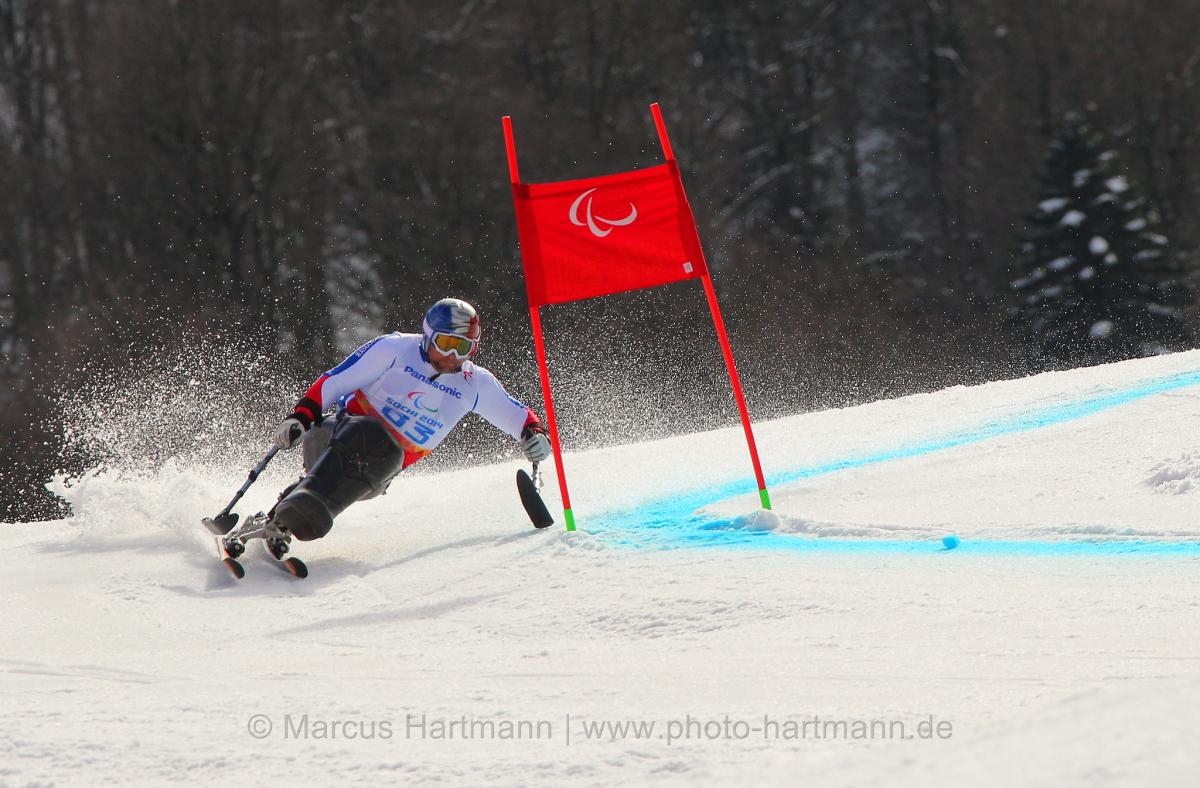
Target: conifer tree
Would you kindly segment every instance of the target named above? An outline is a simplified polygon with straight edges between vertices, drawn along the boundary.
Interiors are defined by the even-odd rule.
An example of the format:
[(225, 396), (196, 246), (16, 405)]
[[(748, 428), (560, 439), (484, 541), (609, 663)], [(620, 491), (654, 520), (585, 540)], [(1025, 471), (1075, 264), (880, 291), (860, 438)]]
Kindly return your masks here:
[(1022, 243), (1023, 275), (1010, 284), (1018, 302), (1009, 315), (1028, 338), (1029, 359), (1039, 367), (1073, 366), (1099, 363), (1183, 349), (1190, 341), (1179, 310), (1192, 299), (1182, 280), (1181, 267), (1170, 253), (1168, 239), (1160, 232), (1158, 215), (1139, 195), (1123, 171), (1117, 153), (1104, 147), (1101, 135), (1093, 131), (1078, 115), (1066, 115), (1061, 132), (1047, 152), (1041, 197), (1029, 220), (1031, 230)]

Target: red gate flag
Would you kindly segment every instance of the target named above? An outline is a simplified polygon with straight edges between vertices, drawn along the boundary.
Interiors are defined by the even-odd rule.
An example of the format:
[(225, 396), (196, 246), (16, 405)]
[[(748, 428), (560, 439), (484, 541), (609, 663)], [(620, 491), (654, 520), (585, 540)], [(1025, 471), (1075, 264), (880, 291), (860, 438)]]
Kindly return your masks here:
[(704, 289), (737, 403), (763, 509), (772, 508), (751, 427), (749, 414), (717, 300), (658, 103), (650, 107), (666, 160), (664, 165), (587, 179), (541, 184), (521, 183), (510, 117), (502, 118), (536, 353), (545, 402), (548, 427), (568, 532), (575, 528), (563, 464), (539, 312), (541, 306), (650, 287), (686, 279), (700, 279)]
[(587, 179), (540, 184), (514, 184), (513, 192), (530, 306), (566, 302), (701, 277), (707, 272), (695, 223), (681, 183), (677, 162), (673, 160), (658, 166)]

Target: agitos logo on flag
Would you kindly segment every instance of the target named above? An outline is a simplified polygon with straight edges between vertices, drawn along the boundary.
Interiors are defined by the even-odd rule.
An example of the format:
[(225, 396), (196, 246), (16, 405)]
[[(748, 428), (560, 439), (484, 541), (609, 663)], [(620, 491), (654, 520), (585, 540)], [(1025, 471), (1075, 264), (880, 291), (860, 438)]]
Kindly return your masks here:
[(538, 184), (521, 183), (510, 117), (502, 118), (536, 352), (567, 530), (575, 530), (562, 459), (539, 312), (543, 306), (661, 285), (687, 279), (699, 279), (703, 284), (738, 406), (763, 507), (770, 510), (770, 502), (752, 431), (749, 415), (712, 283), (706, 266), (695, 223), (657, 103), (650, 107), (666, 159), (662, 165), (587, 179)]
[(677, 164), (672, 160), (663, 165), (583, 180), (541, 184), (515, 184), (513, 190), (529, 300), (534, 305), (559, 303), (654, 286), (701, 276), (705, 270), (694, 220), (681, 185)]
[[(591, 195), (598, 190), (596, 186), (581, 193), (572, 204), (570, 215), (571, 223), (580, 226), (586, 226), (592, 234), (598, 237), (606, 237), (617, 226), (624, 226), (632, 223), (637, 217), (636, 207), (631, 202), (629, 215), (619, 220), (593, 216)], [(587, 198), (585, 213), (586, 221), (579, 219), (579, 213), (580, 207)], [(602, 225), (606, 229), (601, 229)]]

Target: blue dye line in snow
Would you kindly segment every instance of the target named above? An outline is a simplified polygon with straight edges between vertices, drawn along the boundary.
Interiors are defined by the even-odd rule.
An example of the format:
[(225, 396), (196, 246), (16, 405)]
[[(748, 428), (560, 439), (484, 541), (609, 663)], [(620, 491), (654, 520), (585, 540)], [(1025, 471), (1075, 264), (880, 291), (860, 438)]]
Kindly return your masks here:
[(724, 549), (766, 550), (780, 552), (838, 552), (851, 551), (864, 554), (927, 554), (931, 552), (989, 556), (1085, 556), (1108, 555), (1153, 556), (1163, 555), (1200, 557), (1200, 541), (1139, 539), (1069, 540), (1011, 540), (969, 539), (952, 549), (945, 548), (936, 536), (928, 540), (819, 538), (780, 534), (770, 531), (750, 531), (735, 529), (713, 536), (702, 534), (682, 535), (672, 539), (650, 540), (641, 543), (625, 542), (630, 546), (666, 548), (693, 547), (718, 547)]
[[(898, 553), (943, 550), (938, 540), (918, 541), (894, 539), (842, 539), (812, 538), (739, 527), (732, 519), (701, 515), (697, 510), (740, 495), (753, 494), (755, 486), (752, 480), (743, 479), (648, 501), (635, 508), (604, 514), (597, 532), (613, 543), (634, 547), (718, 547), (781, 550), (847, 550)], [(1076, 420), (1155, 395), (1200, 384), (1200, 370), (1149, 380), (1129, 387), (993, 421), (949, 435), (864, 455), (775, 473), (766, 479), (769, 487), (861, 467), (920, 456)], [(955, 550), (973, 554), (1173, 554), (1200, 554), (1200, 541), (1166, 541), (1117, 539), (1096, 541), (994, 540), (968, 540)]]

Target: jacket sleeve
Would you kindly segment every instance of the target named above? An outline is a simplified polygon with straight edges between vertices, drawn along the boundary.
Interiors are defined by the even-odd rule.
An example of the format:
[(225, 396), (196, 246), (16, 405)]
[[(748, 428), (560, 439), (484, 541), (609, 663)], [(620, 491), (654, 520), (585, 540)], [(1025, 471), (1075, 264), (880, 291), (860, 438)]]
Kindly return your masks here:
[(510, 395), (490, 372), (480, 367), (475, 367), (475, 373), (478, 379), (477, 398), (472, 410), (501, 430), (515, 439), (520, 439), (524, 430), (531, 425), (541, 426), (540, 419), (531, 409)]
[(398, 337), (391, 335), (384, 335), (368, 341), (338, 365), (321, 375), (309, 388), (296, 404), (294, 414), (304, 422), (307, 418), (306, 426), (318, 421), (322, 412), (331, 406), (340, 398), (375, 381), (395, 363)]

